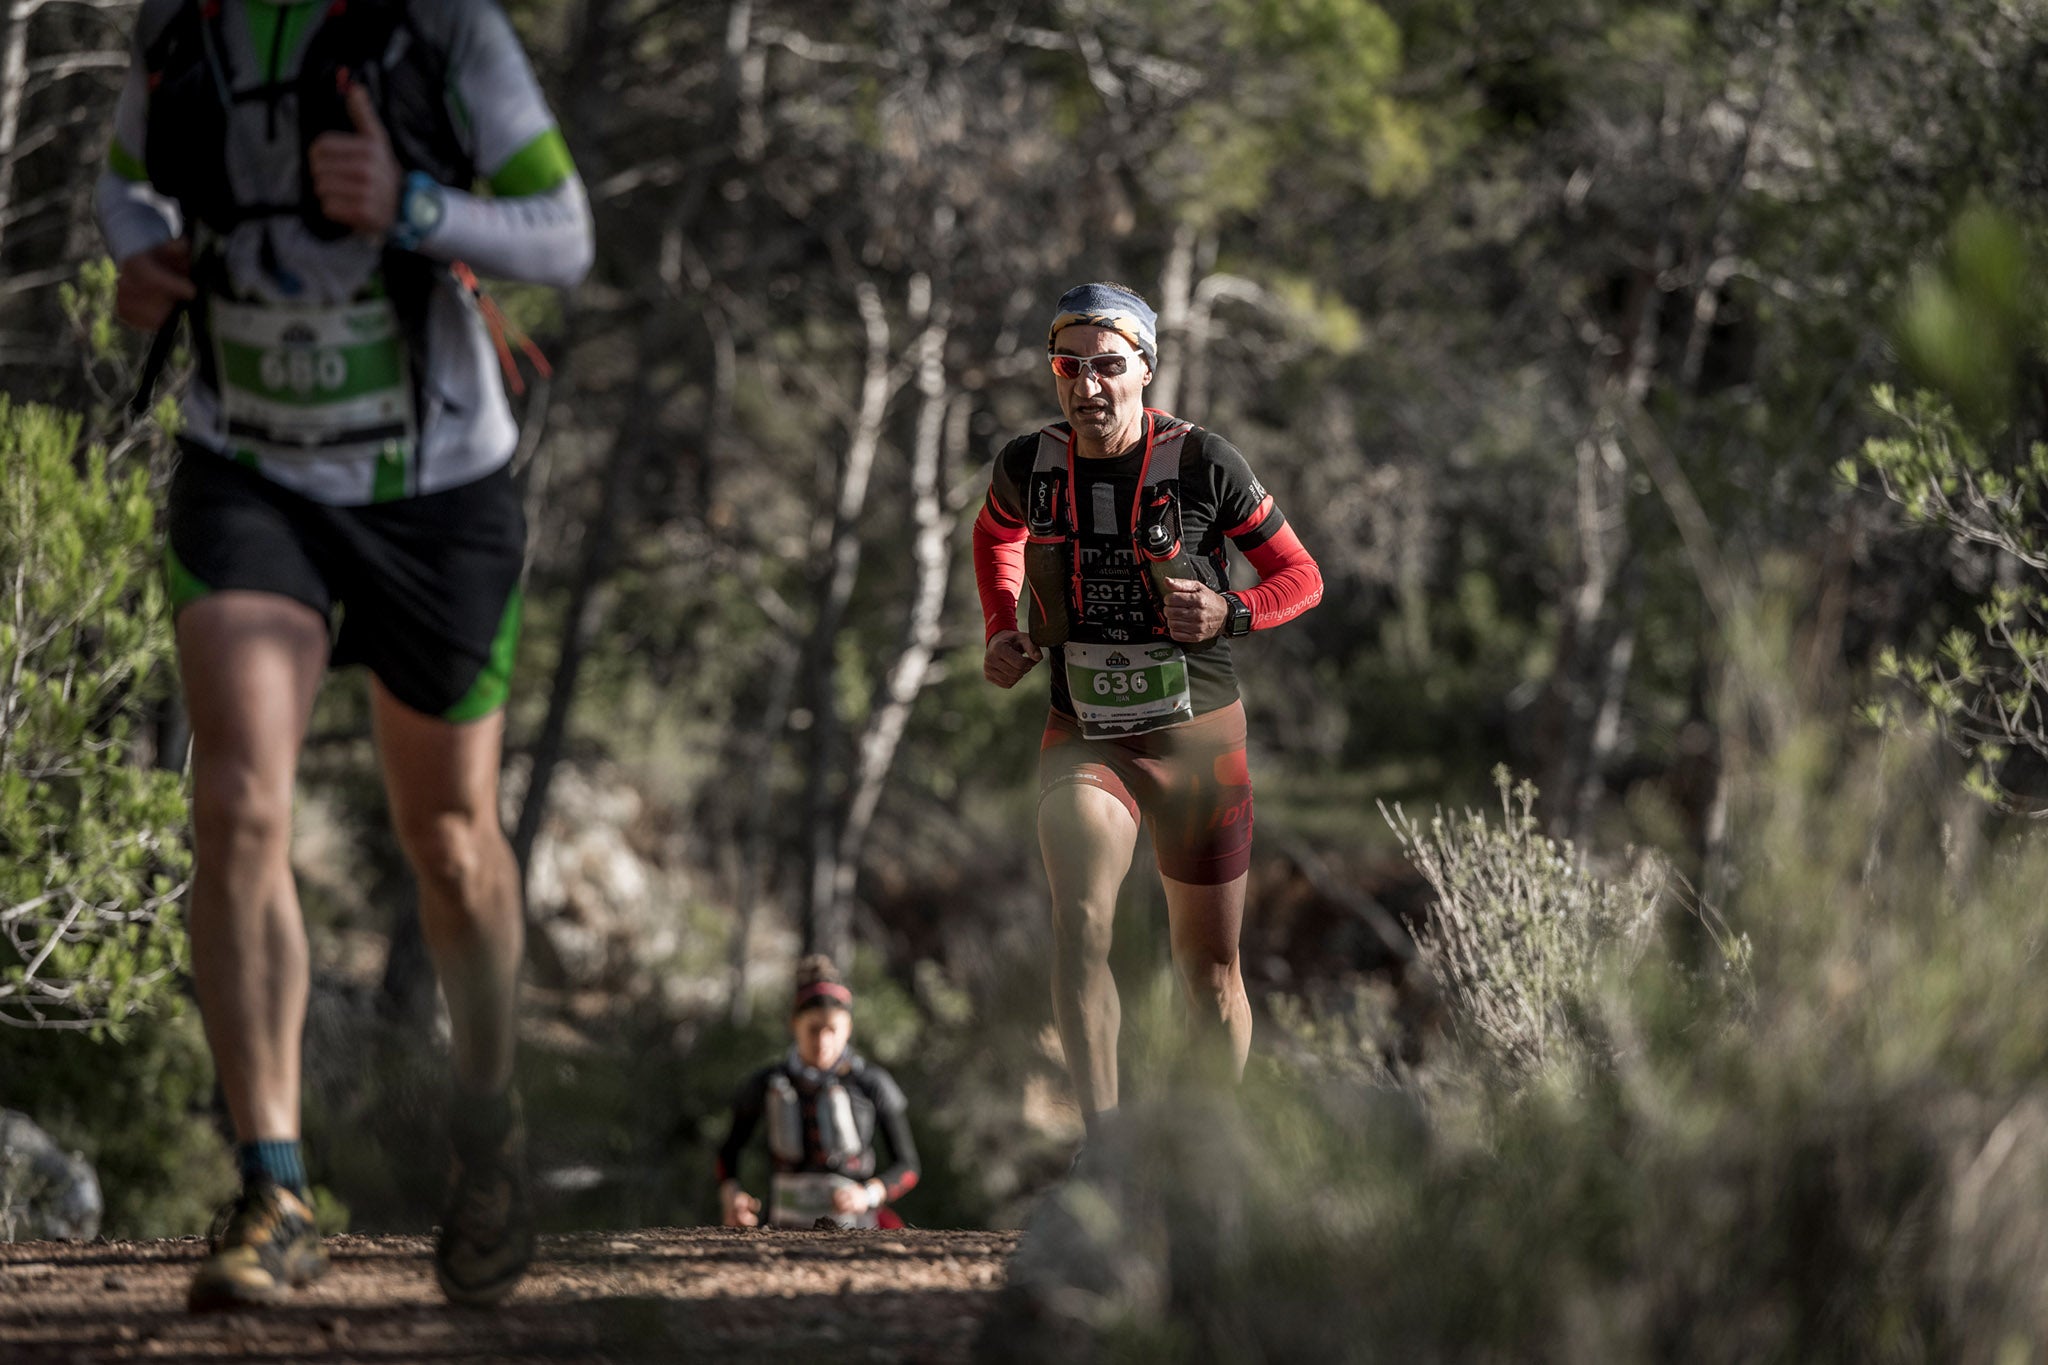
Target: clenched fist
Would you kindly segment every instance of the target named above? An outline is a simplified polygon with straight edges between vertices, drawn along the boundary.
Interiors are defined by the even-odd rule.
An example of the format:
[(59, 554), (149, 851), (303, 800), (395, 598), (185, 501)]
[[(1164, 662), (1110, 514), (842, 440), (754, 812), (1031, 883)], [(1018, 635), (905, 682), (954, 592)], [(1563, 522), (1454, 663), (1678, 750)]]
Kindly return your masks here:
[(307, 156), (314, 190), (323, 214), (330, 220), (366, 236), (381, 238), (390, 230), (397, 217), (403, 173), (366, 89), (358, 83), (349, 85), (345, 99), (356, 132), (327, 132), (314, 139)]
[(1002, 688), (1010, 688), (1040, 662), (1043, 652), (1023, 633), (1012, 630), (998, 632), (988, 640), (985, 651), (984, 677)]

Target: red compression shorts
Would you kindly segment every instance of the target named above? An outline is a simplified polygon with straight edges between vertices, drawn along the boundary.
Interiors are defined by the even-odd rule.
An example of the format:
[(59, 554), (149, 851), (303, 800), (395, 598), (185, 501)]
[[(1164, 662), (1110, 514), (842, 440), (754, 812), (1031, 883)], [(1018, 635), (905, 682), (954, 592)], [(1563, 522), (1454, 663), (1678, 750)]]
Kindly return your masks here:
[(1041, 796), (1067, 783), (1099, 787), (1117, 798), (1135, 819), (1150, 828), (1160, 873), (1179, 882), (1218, 886), (1242, 876), (1249, 868), (1253, 818), (1253, 796), (1245, 750), (1246, 722), (1241, 701), (1180, 724), (1139, 735), (1109, 739), (1086, 739), (1077, 720), (1054, 710), (1043, 733), (1039, 766)]

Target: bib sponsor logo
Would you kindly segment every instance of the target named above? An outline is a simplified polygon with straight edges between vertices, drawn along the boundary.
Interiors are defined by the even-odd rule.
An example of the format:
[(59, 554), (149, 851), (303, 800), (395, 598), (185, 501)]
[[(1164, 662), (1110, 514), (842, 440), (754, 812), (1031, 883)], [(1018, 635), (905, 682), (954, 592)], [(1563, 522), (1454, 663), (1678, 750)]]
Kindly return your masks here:
[(1080, 548), (1080, 562), (1084, 569), (1105, 568), (1134, 568), (1137, 561), (1136, 553), (1125, 544), (1111, 547), (1083, 544)]

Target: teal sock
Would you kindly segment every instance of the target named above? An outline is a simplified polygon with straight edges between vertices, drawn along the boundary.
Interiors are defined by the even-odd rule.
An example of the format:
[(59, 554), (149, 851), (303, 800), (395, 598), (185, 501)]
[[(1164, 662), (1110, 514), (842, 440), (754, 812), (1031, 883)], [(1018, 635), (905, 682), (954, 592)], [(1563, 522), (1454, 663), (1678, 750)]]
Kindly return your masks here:
[(302, 1196), (309, 1190), (300, 1144), (297, 1140), (260, 1140), (238, 1144), (237, 1155), (241, 1177), (245, 1184), (261, 1175)]

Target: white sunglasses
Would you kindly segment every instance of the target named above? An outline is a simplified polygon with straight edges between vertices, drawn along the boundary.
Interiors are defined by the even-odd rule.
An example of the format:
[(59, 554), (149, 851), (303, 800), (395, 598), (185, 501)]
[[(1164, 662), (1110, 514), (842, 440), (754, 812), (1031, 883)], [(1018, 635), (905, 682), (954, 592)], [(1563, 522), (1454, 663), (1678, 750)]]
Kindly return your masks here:
[(1114, 352), (1095, 356), (1081, 356), (1063, 353), (1054, 353), (1049, 357), (1052, 370), (1060, 379), (1073, 380), (1091, 373), (1101, 378), (1116, 377), (1125, 373), (1131, 360), (1135, 358), (1127, 353)]

